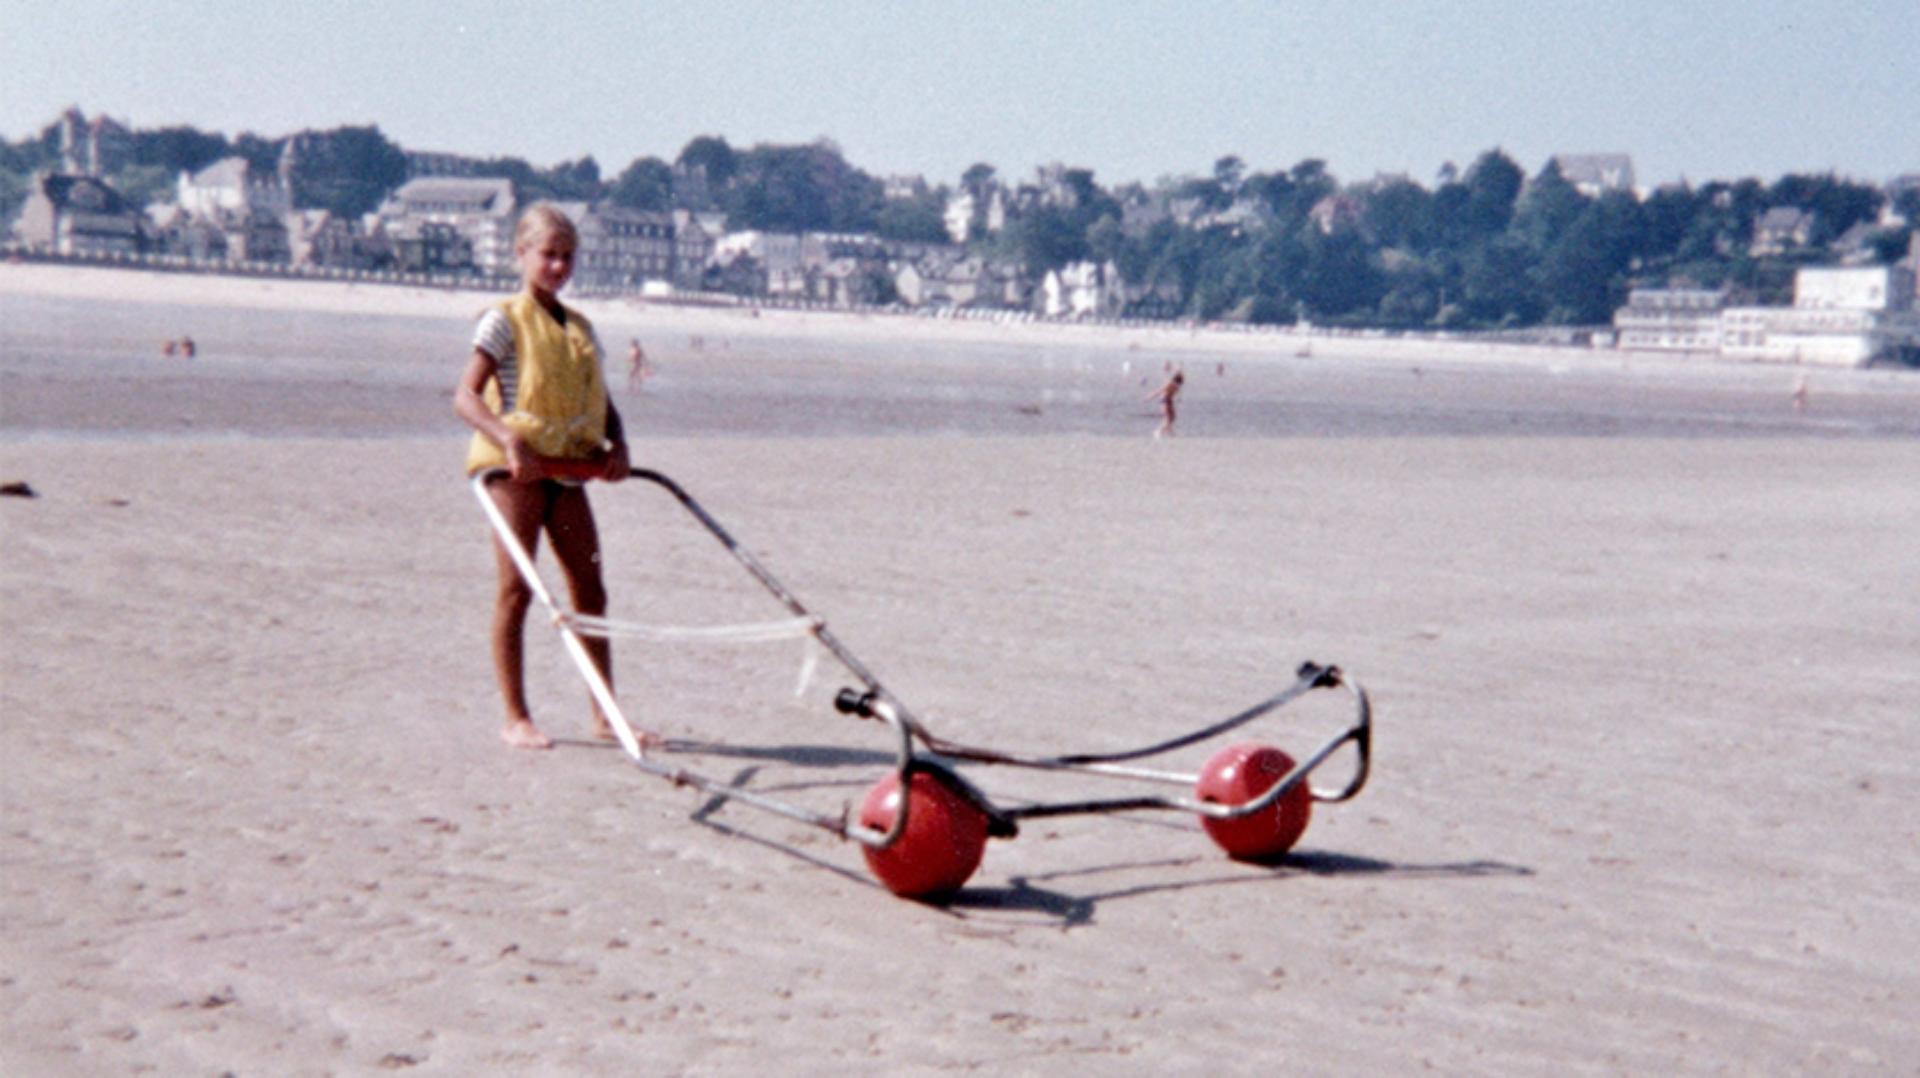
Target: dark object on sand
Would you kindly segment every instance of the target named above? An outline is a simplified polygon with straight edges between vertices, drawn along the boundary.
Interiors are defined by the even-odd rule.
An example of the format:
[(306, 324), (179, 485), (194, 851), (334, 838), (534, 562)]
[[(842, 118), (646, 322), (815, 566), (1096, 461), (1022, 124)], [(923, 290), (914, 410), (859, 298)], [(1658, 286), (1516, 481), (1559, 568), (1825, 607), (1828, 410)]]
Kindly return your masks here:
[(34, 498), (38, 496), (26, 481), (16, 481), (0, 485), (0, 495), (30, 498)]

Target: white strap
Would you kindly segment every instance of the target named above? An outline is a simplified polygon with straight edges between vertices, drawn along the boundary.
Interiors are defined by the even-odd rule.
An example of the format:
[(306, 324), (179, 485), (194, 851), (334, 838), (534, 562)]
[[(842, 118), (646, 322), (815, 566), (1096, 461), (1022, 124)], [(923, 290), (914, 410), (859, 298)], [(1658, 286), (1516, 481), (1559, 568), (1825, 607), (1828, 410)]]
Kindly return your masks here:
[(824, 624), (816, 617), (798, 617), (781, 621), (723, 626), (691, 627), (655, 626), (569, 612), (556, 614), (556, 621), (584, 635), (610, 638), (616, 636), (629, 637), (663, 643), (681, 641), (720, 643), (755, 643), (810, 636)]

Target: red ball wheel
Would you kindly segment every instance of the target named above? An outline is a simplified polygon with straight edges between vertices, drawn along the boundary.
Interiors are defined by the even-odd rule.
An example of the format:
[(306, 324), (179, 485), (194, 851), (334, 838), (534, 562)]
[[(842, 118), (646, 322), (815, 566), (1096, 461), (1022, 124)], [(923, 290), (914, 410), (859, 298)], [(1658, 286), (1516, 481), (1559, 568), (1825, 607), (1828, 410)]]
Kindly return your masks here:
[[(1292, 848), (1308, 826), (1313, 798), (1306, 782), (1301, 782), (1263, 811), (1232, 819), (1200, 818), (1205, 831), (1231, 858), (1247, 861), (1267, 861), (1279, 858)], [(1247, 743), (1225, 747), (1207, 761), (1196, 784), (1196, 796), (1202, 801), (1237, 806), (1254, 800), (1277, 784), (1296, 764), (1285, 752), (1269, 746)]]
[[(917, 770), (910, 779), (906, 828), (893, 844), (884, 848), (862, 846), (870, 870), (895, 895), (912, 898), (942, 895), (958, 889), (973, 873), (981, 861), (988, 834), (987, 814), (936, 774)], [(899, 774), (893, 772), (876, 784), (865, 797), (858, 817), (861, 825), (885, 832), (890, 829), (900, 806)]]

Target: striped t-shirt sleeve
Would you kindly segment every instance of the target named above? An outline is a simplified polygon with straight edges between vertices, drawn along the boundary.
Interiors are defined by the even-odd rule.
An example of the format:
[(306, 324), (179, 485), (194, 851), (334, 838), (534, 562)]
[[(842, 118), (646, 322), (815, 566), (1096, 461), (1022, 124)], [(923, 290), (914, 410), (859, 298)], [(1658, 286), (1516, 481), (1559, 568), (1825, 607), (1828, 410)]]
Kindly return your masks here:
[(517, 381), (517, 358), (511, 326), (505, 316), (497, 309), (489, 309), (481, 318), (476, 327), (473, 346), (494, 358), (502, 399), (502, 414), (511, 413), (515, 408)]

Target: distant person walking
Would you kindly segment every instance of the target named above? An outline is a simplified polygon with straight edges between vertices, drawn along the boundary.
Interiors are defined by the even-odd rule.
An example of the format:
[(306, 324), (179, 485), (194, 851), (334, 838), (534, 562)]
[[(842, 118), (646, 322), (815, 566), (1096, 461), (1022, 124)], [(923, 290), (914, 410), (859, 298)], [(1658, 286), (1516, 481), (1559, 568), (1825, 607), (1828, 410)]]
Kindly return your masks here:
[(632, 338), (628, 355), (629, 365), (628, 383), (631, 391), (638, 391), (644, 381), (653, 373), (643, 348), (638, 338)]
[(1160, 405), (1162, 421), (1152, 436), (1156, 439), (1173, 436), (1176, 419), (1176, 400), (1184, 384), (1184, 370), (1176, 367), (1165, 383), (1146, 398), (1149, 401), (1158, 401)]
[(1802, 372), (1798, 376), (1794, 387), (1790, 395), (1790, 401), (1795, 415), (1804, 415), (1808, 407), (1809, 389), (1809, 382), (1806, 374)]

